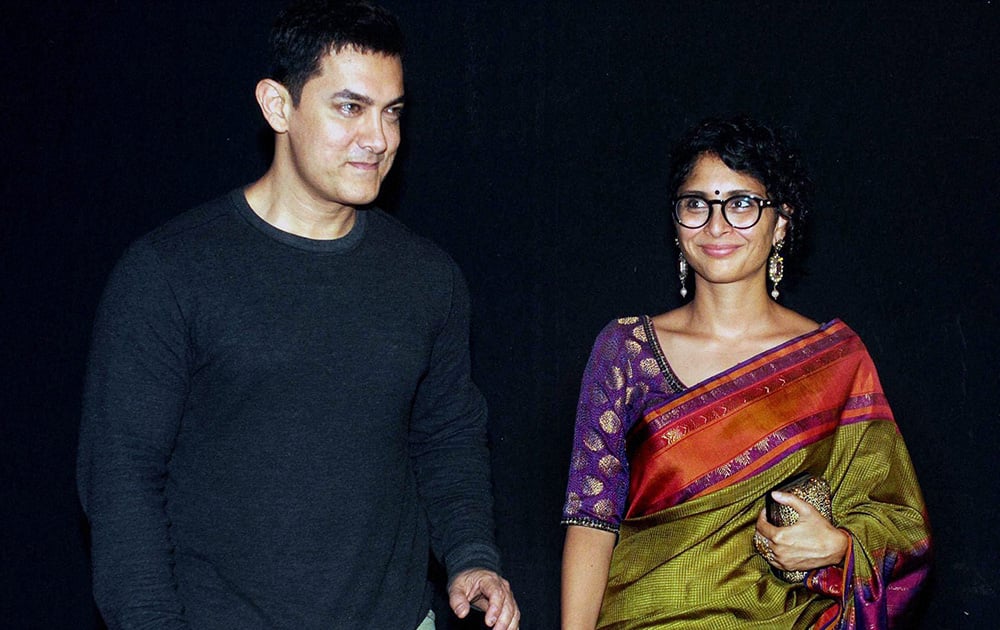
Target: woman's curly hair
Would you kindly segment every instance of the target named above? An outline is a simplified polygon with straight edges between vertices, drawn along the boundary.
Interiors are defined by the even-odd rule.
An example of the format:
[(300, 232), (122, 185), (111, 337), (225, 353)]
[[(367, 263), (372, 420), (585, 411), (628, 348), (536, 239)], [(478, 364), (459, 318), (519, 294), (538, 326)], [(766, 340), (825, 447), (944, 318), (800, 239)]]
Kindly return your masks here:
[(768, 197), (792, 210), (785, 216), (790, 220), (786, 239), (787, 251), (794, 251), (800, 243), (806, 218), (811, 208), (813, 184), (800, 153), (790, 142), (791, 131), (775, 129), (741, 114), (731, 118), (709, 118), (690, 128), (675, 146), (670, 159), (670, 189), (674, 195), (690, 174), (699, 157), (706, 154), (718, 156), (729, 168), (757, 179), (765, 186)]

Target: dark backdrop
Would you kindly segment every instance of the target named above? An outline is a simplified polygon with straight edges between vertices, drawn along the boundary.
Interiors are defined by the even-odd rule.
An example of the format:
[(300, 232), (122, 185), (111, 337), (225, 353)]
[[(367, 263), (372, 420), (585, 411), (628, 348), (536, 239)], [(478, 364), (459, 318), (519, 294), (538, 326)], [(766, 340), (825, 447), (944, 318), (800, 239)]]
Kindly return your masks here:
[[(557, 627), (561, 505), (578, 383), (593, 337), (610, 318), (662, 311), (678, 305), (666, 202), (666, 148), (682, 129), (706, 115), (744, 111), (797, 128), (820, 187), (804, 276), (784, 289), (781, 301), (818, 321), (841, 316), (866, 339), (920, 475), (936, 534), (937, 570), (924, 604), (923, 628), (987, 628), (998, 605), (998, 491), (994, 480), (998, 442), (998, 183), (997, 7), (989, 2), (944, 3), (734, 2), (396, 2), (389, 3), (401, 16), (409, 38), (405, 148), (382, 201), (395, 215), (451, 252), (467, 274), (474, 300), (474, 372), (490, 404), (498, 537), (529, 629)], [(81, 380), (92, 317), (107, 272), (127, 242), (189, 206), (255, 179), (268, 164), (266, 132), (252, 97), (267, 30), (279, 2), (43, 2), (5, 12), (2, 33), (0, 287), (2, 322), (0, 625), (10, 628), (98, 628), (90, 596), (85, 537), (73, 480)]]

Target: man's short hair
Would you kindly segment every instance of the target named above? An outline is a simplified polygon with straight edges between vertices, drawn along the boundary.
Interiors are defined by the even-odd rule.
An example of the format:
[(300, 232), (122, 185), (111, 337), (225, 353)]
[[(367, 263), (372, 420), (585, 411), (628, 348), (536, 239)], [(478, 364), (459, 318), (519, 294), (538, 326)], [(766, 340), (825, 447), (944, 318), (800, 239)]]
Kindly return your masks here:
[(403, 35), (397, 19), (385, 9), (364, 1), (348, 0), (301, 0), (292, 4), (279, 14), (270, 35), (271, 77), (282, 84), (290, 93), (293, 104), (297, 105), (303, 88), (307, 81), (321, 72), (322, 58), (329, 53), (338, 53), (349, 47), (363, 53), (376, 53), (403, 59)]

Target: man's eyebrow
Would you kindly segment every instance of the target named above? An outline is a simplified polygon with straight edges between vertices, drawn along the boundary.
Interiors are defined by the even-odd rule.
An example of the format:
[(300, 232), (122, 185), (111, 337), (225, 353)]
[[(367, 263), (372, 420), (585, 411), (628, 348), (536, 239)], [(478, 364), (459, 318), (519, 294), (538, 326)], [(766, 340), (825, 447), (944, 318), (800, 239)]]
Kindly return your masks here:
[[(345, 89), (338, 92), (333, 95), (334, 98), (343, 99), (359, 102), (370, 107), (375, 104), (373, 99), (368, 96), (354, 92), (348, 89)], [(400, 104), (404, 102), (404, 96), (401, 95), (389, 102), (387, 106), (392, 106)]]
[(347, 89), (344, 89), (334, 94), (333, 97), (336, 98), (356, 101), (369, 106), (374, 104), (374, 100), (370, 97), (365, 95), (359, 94)]

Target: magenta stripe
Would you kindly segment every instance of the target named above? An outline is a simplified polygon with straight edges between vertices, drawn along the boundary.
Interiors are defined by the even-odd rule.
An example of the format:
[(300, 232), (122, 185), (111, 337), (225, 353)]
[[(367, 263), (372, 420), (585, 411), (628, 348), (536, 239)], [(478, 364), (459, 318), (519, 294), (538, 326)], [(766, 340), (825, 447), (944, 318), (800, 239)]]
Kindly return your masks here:
[(880, 392), (866, 394), (850, 397), (847, 401), (844, 407), (845, 410), (853, 410), (861, 408), (879, 406), (888, 406), (888, 401), (885, 395)]

